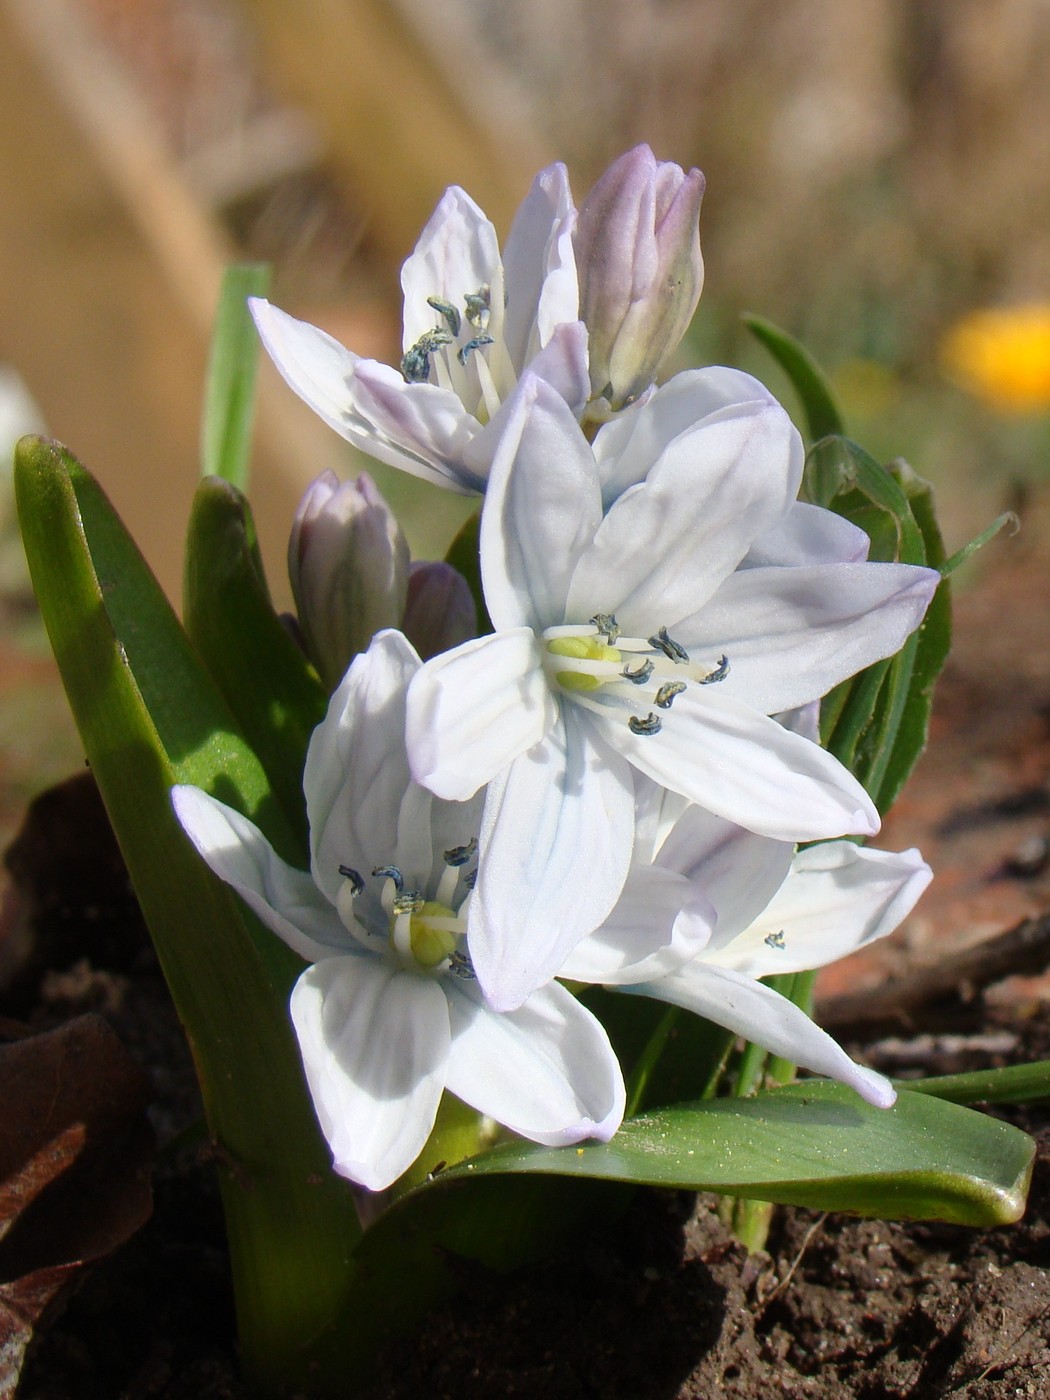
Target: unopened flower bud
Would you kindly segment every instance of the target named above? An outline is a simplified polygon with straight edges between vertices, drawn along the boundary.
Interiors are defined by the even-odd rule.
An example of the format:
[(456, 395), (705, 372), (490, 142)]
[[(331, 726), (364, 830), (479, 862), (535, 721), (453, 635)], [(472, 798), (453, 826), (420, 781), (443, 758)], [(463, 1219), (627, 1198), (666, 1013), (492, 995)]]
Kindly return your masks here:
[(370, 477), (363, 472), (356, 481), (340, 482), (332, 471), (325, 471), (309, 486), (296, 512), (289, 543), (289, 573), (306, 651), (327, 685), (334, 690), (354, 655), (367, 649), (375, 633), (387, 627), (399, 627), (406, 602), (409, 565), (409, 548), (396, 518)]
[(401, 626), (404, 633), (424, 661), (477, 636), (477, 610), (467, 582), (455, 568), (445, 562), (418, 562), (412, 564), (409, 573), (407, 601)]
[(614, 162), (597, 181), (580, 210), (574, 243), (580, 284), (580, 315), (588, 330), (592, 394), (617, 411), (632, 402), (655, 381), (660, 370), (681, 339), (697, 306), (704, 279), (698, 222), (705, 181), (699, 169), (684, 172), (677, 164), (657, 161), (648, 145), (640, 145)]

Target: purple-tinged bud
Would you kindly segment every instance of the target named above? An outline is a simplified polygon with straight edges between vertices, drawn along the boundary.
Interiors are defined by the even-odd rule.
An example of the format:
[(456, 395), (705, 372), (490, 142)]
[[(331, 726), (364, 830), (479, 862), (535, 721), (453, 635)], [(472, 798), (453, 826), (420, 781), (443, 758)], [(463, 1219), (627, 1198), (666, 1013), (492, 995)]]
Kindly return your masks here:
[(455, 568), (445, 562), (415, 562), (409, 568), (408, 595), (401, 629), (424, 661), (438, 654), (475, 638), (477, 634), (477, 610), (467, 582)]
[(289, 573), (306, 651), (330, 690), (338, 684), (353, 657), (366, 649), (375, 633), (384, 628), (400, 626), (407, 595), (409, 548), (397, 520), (370, 477), (363, 472), (356, 481), (341, 482), (332, 471), (325, 471), (309, 486), (297, 510), (289, 542)]
[(657, 162), (649, 146), (641, 144), (615, 161), (598, 180), (580, 209), (574, 242), (580, 286), (580, 316), (588, 328), (591, 382), (594, 398), (606, 400), (613, 411), (625, 407), (654, 383), (663, 364), (679, 343), (696, 309), (704, 280), (699, 235), (699, 216), (705, 181), (699, 169), (684, 172), (676, 163)]

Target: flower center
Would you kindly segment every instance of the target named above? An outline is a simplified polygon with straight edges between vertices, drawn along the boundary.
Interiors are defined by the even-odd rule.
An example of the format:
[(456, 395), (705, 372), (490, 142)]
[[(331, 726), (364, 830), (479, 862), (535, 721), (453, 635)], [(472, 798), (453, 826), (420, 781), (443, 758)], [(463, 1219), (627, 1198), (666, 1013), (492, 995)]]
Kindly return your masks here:
[[(480, 422), (487, 423), (498, 409), (503, 398), (516, 380), (505, 349), (489, 331), (492, 318), (491, 289), (484, 284), (475, 292), (464, 296), (462, 309), (436, 296), (427, 297), (427, 303), (441, 318), (433, 329), (426, 332), (407, 350), (399, 367), (408, 382), (431, 382), (453, 391)], [(477, 354), (481, 349), (489, 349), (487, 356)]]
[(371, 929), (359, 922), (354, 902), (365, 888), (365, 881), (354, 868), (342, 865), (338, 869), (343, 878), (335, 905), (345, 928), (361, 943), (374, 952), (376, 935), (385, 936), (390, 950), (405, 970), (431, 975), (450, 974), (473, 977), (469, 956), (459, 948), (466, 931), (466, 909), (473, 883), (473, 872), (463, 878), (468, 892), (460, 896), (458, 910), (454, 905), (462, 869), (477, 852), (477, 841), (472, 839), (468, 844), (444, 852), (444, 868), (433, 899), (426, 898), (420, 890), (409, 888), (401, 871), (393, 864), (375, 868), (370, 874), (383, 882), (378, 898), (385, 918), (383, 927)]
[(676, 697), (692, 684), (709, 685), (723, 680), (729, 672), (728, 658), (723, 655), (711, 666), (694, 660), (683, 646), (670, 637), (665, 626), (646, 639), (622, 636), (614, 615), (596, 614), (586, 626), (572, 625), (548, 628), (543, 634), (547, 653), (546, 668), (554, 684), (581, 704), (600, 713), (611, 705), (629, 710), (627, 724), (635, 735), (656, 735), (663, 725), (658, 711), (669, 711)]

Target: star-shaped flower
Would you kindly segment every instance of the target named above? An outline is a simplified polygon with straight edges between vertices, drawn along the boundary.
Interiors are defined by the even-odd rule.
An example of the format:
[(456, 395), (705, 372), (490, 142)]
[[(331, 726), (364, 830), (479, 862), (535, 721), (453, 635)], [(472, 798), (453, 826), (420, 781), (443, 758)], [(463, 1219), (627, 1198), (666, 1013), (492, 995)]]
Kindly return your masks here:
[(481, 798), (461, 803), (439, 800), (411, 780), (404, 748), (404, 692), (420, 661), (401, 634), (385, 631), (351, 666), (310, 743), (304, 781), (311, 835), (311, 873), (282, 862), (254, 824), (197, 788), (177, 787), (172, 797), (182, 826), (212, 870), (235, 889), (263, 922), (311, 964), (298, 980), (291, 996), (291, 1012), (313, 1101), (337, 1171), (371, 1190), (383, 1190), (405, 1172), (427, 1142), (444, 1089), (524, 1137), (550, 1145), (613, 1136), (623, 1114), (625, 1086), (603, 1027), (556, 982), (538, 990), (511, 1014), (499, 1014), (485, 1002), (473, 974), (463, 935), (473, 879)]
[(626, 880), (634, 832), (633, 770), (746, 829), (791, 842), (878, 830), (878, 813), (857, 780), (819, 746), (769, 717), (811, 704), (842, 679), (897, 650), (920, 621), (939, 579), (934, 570), (856, 560), (858, 531), (829, 522), (829, 513), (797, 504), (803, 448), (785, 412), (758, 382), (736, 370), (715, 369), (681, 374), (587, 441), (565, 402), (540, 379), (523, 380), (493, 463), (481, 526), (481, 566), (486, 602), (496, 632), (430, 660), (411, 684), (407, 741), (415, 779), (443, 798), (463, 801), (489, 784), (480, 836), (484, 859), (470, 915), (471, 956), (486, 994), (499, 1008), (513, 1007), (555, 974), (574, 945), (607, 917)]

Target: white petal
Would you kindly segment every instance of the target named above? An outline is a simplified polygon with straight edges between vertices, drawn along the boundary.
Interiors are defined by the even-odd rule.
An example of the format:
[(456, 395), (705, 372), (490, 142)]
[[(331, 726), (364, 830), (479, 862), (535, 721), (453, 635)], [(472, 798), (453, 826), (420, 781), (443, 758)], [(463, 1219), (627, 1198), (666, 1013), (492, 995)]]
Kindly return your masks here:
[(594, 932), (579, 942), (559, 971), (559, 976), (573, 981), (602, 984), (634, 983), (660, 978), (697, 955), (707, 944), (717, 916), (712, 903), (682, 876), (657, 866), (634, 866), (629, 875), (621, 895), (606, 921)]
[(560, 161), (540, 172), (516, 214), (504, 249), (503, 262), (507, 302), (504, 335), (511, 360), (519, 376), (549, 340), (555, 327), (562, 322), (575, 322), (579, 315), (579, 291), (572, 237), (575, 215), (566, 168)]
[(591, 722), (599, 726), (606, 739), (649, 777), (711, 811), (754, 832), (790, 842), (850, 834), (870, 835), (879, 829), (879, 816), (866, 792), (847, 770), (826, 751), (777, 725), (775, 721), (695, 684), (675, 699), (672, 709), (661, 715), (663, 729), (656, 735), (635, 735), (628, 727), (626, 714), (610, 708), (609, 716), (589, 715)]
[(481, 855), (478, 880), (468, 913), (468, 942), (475, 970), (487, 998), (499, 1010), (514, 1009), (556, 973), (576, 943), (604, 921), (618, 898), (629, 870), (634, 826), (633, 792), (628, 767), (618, 756), (588, 742), (570, 715), (539, 743), (490, 781), (479, 842)]
[(753, 542), (745, 561), (746, 566), (791, 566), (866, 561), (870, 544), (869, 538), (864, 531), (833, 511), (796, 500), (777, 524)]
[(825, 842), (798, 852), (785, 883), (753, 925), (723, 949), (705, 952), (705, 960), (755, 977), (819, 968), (893, 931), (909, 913), (932, 878), (932, 872), (915, 848), (899, 854), (859, 847), (849, 842)]
[(374, 639), (368, 651), (356, 657), (330, 701), (326, 716), (310, 739), (304, 773), (304, 788), (311, 833), (311, 855), (314, 878), (334, 904), (342, 881), (338, 868), (341, 863), (368, 873), (375, 865), (388, 863), (397, 844), (399, 808), (411, 780), (405, 750), (405, 692), (420, 665), (416, 652), (400, 633), (385, 630)]
[(248, 301), (263, 344), (289, 386), (337, 433), (376, 459), (464, 494), (481, 488), (474, 474), (461, 468), (462, 458), (479, 426), (452, 392), (427, 384), (407, 384), (397, 370), (359, 357), (322, 330), (292, 317), (265, 301), (253, 298)]
[(499, 1014), (485, 1004), (475, 984), (445, 979), (448, 994), (452, 1041), (448, 1070), (448, 1088), (460, 1099), (524, 1137), (555, 1147), (589, 1138), (608, 1140), (619, 1127), (625, 1105), (625, 1090), (619, 1065), (602, 1025), (563, 988), (554, 983), (535, 992), (519, 1009)]
[(897, 1097), (890, 1083), (882, 1075), (854, 1062), (839, 1045), (790, 1001), (762, 983), (730, 970), (709, 966), (699, 959), (660, 981), (631, 989), (701, 1015), (789, 1062), (847, 1084), (875, 1107), (891, 1107)]
[(486, 603), (496, 629), (528, 624), (538, 632), (564, 622), (567, 584), (581, 552), (589, 547), (602, 516), (595, 465), (589, 444), (562, 397), (546, 382), (529, 374), (520, 384), (491, 470), (481, 524), (480, 553)]
[[(567, 617), (584, 619), (597, 612), (614, 613), (624, 633), (643, 637), (666, 625), (675, 637), (678, 620), (695, 614), (744, 557), (756, 533), (765, 530), (788, 509), (797, 482), (793, 465), (795, 430), (780, 406), (768, 400), (726, 408), (701, 420), (672, 439), (655, 458), (644, 481), (625, 490), (611, 506), (573, 574), (566, 604)], [(659, 402), (658, 394), (637, 413), (649, 412)]]
[(446, 1078), (450, 1040), (447, 1001), (437, 981), (407, 973), (380, 959), (327, 958), (306, 971), (293, 989), (290, 1007), (313, 1103), (337, 1172), (374, 1191), (385, 1189), (413, 1164), (431, 1132)]
[[(676, 438), (689, 432), (707, 418), (753, 412), (780, 405), (758, 380), (739, 370), (719, 366), (681, 372), (658, 388), (645, 402), (621, 414), (600, 429), (594, 443), (606, 508), (629, 487), (644, 480), (653, 465)], [(787, 480), (770, 480), (770, 495), (783, 493), (787, 500), (794, 500), (801, 478), (804, 451), (797, 433), (791, 437)]]
[(439, 796), (454, 801), (466, 800), (521, 753), (537, 744), (557, 720), (558, 709), (542, 666), (541, 645), (530, 628), (516, 628), (473, 640), (424, 664), (410, 687), (407, 708), (407, 746), (415, 780)]
[(794, 843), (761, 836), (694, 805), (687, 808), (670, 831), (657, 856), (657, 864), (679, 873), (705, 894), (717, 912), (717, 924), (708, 948), (719, 947), (745, 929), (764, 910), (787, 876), (794, 852)]
[(303, 958), (314, 961), (346, 947), (349, 940), (335, 911), (309, 873), (295, 869), (280, 859), (254, 823), (192, 785), (172, 788), (172, 803), (184, 831), (214, 873), (232, 887), (272, 931)]
[(428, 304), (429, 296), (445, 301), (462, 311), (465, 296), (477, 294), (482, 287), (490, 287), (494, 307), (503, 305), (502, 267), (495, 228), (475, 202), (461, 188), (454, 186), (446, 190), (420, 236), (415, 249), (403, 265), (401, 279), (404, 296), (403, 348), (407, 351), (424, 334), (441, 324), (440, 313)]
[(767, 714), (799, 707), (826, 694), (835, 685), (869, 665), (898, 651), (920, 622), (941, 578), (936, 571), (908, 565), (859, 563), (790, 568), (748, 568), (731, 575), (696, 616), (682, 620), (673, 634), (688, 650), (724, 654), (729, 658), (730, 672), (721, 686), (722, 695), (737, 698)]

